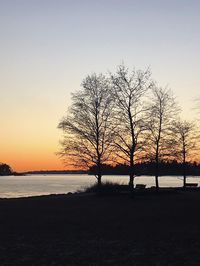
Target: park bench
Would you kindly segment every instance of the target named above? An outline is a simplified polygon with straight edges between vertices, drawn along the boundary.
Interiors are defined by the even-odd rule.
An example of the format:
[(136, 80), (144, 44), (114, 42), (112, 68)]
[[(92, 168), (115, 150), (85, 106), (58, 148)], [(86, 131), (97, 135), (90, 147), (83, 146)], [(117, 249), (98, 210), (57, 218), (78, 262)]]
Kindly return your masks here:
[(136, 184), (135, 188), (138, 189), (145, 189), (146, 185), (147, 184)]
[(198, 183), (187, 183), (186, 182), (185, 187), (197, 187), (198, 185)]

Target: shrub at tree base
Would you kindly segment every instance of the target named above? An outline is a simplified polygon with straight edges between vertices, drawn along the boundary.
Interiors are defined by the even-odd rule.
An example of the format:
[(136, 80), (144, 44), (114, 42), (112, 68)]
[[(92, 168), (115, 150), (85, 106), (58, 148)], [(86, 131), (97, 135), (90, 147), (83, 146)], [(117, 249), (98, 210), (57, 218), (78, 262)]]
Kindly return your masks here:
[(127, 185), (121, 184), (110, 182), (105, 182), (101, 184), (101, 187), (100, 191), (97, 183), (96, 183), (93, 185), (83, 188), (84, 189), (80, 192), (89, 193), (97, 193), (99, 192), (105, 194), (112, 194), (116, 193), (125, 192), (129, 191), (129, 186)]

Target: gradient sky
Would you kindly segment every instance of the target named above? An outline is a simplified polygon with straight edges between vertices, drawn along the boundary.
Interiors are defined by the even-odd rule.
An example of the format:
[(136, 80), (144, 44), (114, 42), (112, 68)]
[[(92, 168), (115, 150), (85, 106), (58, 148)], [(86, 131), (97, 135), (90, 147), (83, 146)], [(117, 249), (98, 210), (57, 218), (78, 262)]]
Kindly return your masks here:
[(174, 92), (183, 109), (183, 116), (187, 118), (194, 118), (192, 111), (193, 99), (200, 95), (200, 30), (200, 1), (188, 0), (170, 0), (166, 1), (144, 0), (132, 1), (124, 0), (23, 0), (0, 0), (0, 88), (1, 92), (0, 111), (1, 132), (0, 137), (0, 162), (8, 163), (17, 171), (40, 169), (63, 169), (63, 165), (54, 153), (59, 149), (59, 141), (61, 134), (57, 128), (57, 124), (64, 115), (70, 102), (70, 93), (79, 88), (81, 81), (87, 74), (112, 71), (123, 61), (129, 68), (133, 66), (143, 69), (150, 65), (152, 72), (152, 77), (162, 86), (168, 85)]

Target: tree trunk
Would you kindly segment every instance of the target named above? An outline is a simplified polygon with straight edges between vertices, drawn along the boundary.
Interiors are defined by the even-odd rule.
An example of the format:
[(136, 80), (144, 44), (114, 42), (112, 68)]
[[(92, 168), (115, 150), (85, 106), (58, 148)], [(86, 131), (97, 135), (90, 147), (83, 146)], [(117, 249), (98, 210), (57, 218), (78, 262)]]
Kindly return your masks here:
[(183, 187), (186, 188), (186, 163), (184, 160), (183, 165)]
[(134, 169), (134, 158), (133, 154), (131, 154), (130, 159), (130, 171), (129, 184), (129, 188), (131, 193), (133, 194), (134, 192), (134, 178), (135, 174)]
[(97, 170), (98, 170), (97, 177), (98, 191), (102, 190), (101, 189), (102, 181), (102, 171), (101, 167), (100, 158), (98, 159)]
[(102, 178), (101, 174), (98, 174), (97, 180), (98, 188), (99, 190), (101, 187), (101, 183), (102, 185), (101, 178)]
[(158, 191), (159, 187), (158, 174), (157, 176), (156, 174), (155, 179), (156, 188)]
[(158, 181), (159, 173), (159, 162), (158, 155), (156, 155), (156, 159), (155, 174), (155, 183), (157, 191), (159, 188), (159, 179)]
[(186, 188), (186, 156), (185, 149), (183, 149), (183, 187)]
[(186, 175), (184, 175), (183, 178), (183, 187), (186, 188)]
[(134, 174), (131, 173), (130, 175), (129, 184), (130, 191), (132, 192), (134, 188)]

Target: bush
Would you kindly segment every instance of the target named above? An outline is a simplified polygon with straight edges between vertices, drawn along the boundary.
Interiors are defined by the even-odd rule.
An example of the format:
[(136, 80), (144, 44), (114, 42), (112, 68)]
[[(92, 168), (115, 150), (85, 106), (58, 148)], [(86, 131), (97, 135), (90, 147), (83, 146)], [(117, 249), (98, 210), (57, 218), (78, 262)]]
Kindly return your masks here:
[(107, 182), (103, 182), (100, 189), (99, 188), (97, 183), (94, 184), (84, 188), (82, 189), (84, 190), (78, 192), (89, 193), (97, 193), (97, 192), (109, 194), (112, 193), (119, 193), (127, 191), (129, 191), (129, 186), (127, 185), (105, 181)]
[(4, 163), (0, 163), (0, 174), (1, 176), (12, 175), (12, 170), (10, 166)]

